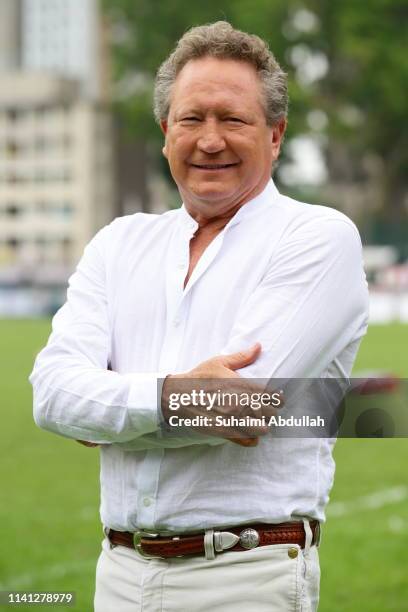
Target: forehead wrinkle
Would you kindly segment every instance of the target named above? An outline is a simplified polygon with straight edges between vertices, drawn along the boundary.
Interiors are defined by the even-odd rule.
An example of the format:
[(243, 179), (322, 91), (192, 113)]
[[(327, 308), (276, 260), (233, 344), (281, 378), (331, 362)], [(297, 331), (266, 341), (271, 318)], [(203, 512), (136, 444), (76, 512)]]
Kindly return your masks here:
[(261, 93), (260, 81), (256, 78), (245, 78), (249, 75), (243, 75), (244, 85), (240, 82), (237, 83), (235, 79), (228, 79), (228, 76), (219, 76), (211, 75), (211, 80), (205, 80), (205, 76), (197, 74), (196, 79), (188, 75), (181, 74), (176, 80), (172, 89), (172, 97), (184, 87), (188, 86), (187, 93), (188, 96), (191, 92), (206, 95), (217, 95), (224, 92), (229, 92), (238, 96), (247, 95), (249, 85), (249, 91), (253, 92), (255, 87)]
[(213, 112), (217, 114), (239, 113), (240, 112), (247, 114), (251, 111), (246, 106), (241, 103), (234, 104), (229, 96), (224, 96), (215, 100), (214, 97), (208, 94), (205, 98), (201, 96), (198, 100), (195, 96), (192, 96), (190, 100), (183, 100), (179, 103), (174, 105), (173, 111), (177, 114), (186, 112), (201, 113)]
[[(262, 96), (260, 91), (253, 97), (248, 95), (248, 90), (239, 85), (227, 84), (218, 85), (200, 82), (189, 88), (186, 96), (180, 97), (180, 91), (176, 92), (173, 90), (170, 102), (170, 109), (177, 114), (188, 110), (190, 112), (201, 112), (204, 110), (212, 110), (224, 113), (235, 112), (240, 112), (254, 114), (260, 109), (263, 111)], [(252, 102), (259, 104), (259, 109), (252, 108)], [(174, 97), (174, 93), (179, 94)]]

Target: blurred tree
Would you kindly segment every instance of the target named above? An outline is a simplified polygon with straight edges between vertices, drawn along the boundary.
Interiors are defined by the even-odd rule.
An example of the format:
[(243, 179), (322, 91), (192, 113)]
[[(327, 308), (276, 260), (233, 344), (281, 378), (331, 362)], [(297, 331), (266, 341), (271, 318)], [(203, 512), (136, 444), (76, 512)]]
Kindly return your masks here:
[(161, 140), (161, 134), (154, 122), (152, 114), (152, 90), (154, 76), (160, 64), (174, 47), (177, 40), (186, 30), (195, 25), (226, 19), (239, 28), (244, 28), (257, 33), (269, 40), (278, 60), (282, 60), (286, 46), (285, 40), (279, 25), (285, 17), (287, 2), (283, 0), (276, 0), (272, 3), (268, 0), (259, 0), (256, 12), (252, 0), (228, 0), (223, 2), (221, 9), (219, 0), (208, 0), (204, 3), (193, 3), (188, 0), (167, 0), (163, 2), (156, 0), (103, 0), (104, 7), (112, 22), (112, 38), (114, 54), (114, 72), (116, 104), (126, 119), (130, 131), (138, 136)]
[(305, 0), (304, 5), (317, 19), (317, 26), (312, 32), (304, 32), (298, 41), (310, 46), (313, 51), (322, 53), (327, 59), (327, 72), (309, 90), (311, 106), (321, 110), (327, 117), (327, 143), (325, 147), (330, 179), (336, 183), (347, 182), (364, 183), (371, 182), (375, 187), (372, 210), (379, 221), (392, 227), (407, 219), (407, 201), (408, 131), (406, 119), (406, 84), (408, 80), (408, 56), (406, 52), (406, 36), (408, 17), (408, 3), (404, 0), (372, 0), (366, 4), (352, 0)]
[(204, 3), (195, 3), (185, 0), (104, 0), (105, 9), (113, 24), (112, 33), (114, 47), (116, 103), (130, 133), (151, 143), (152, 156), (158, 159), (162, 137), (153, 120), (151, 108), (153, 79), (158, 66), (173, 48), (176, 40), (191, 26), (226, 19), (236, 27), (258, 34), (267, 40), (281, 65), (288, 71), (291, 103), (287, 141), (295, 135), (308, 133), (315, 136), (323, 148), (328, 166), (329, 182), (333, 185), (353, 185), (364, 192), (367, 184), (375, 186), (371, 211), (376, 210), (381, 219), (385, 214), (399, 223), (405, 213), (407, 154), (407, 127), (404, 118), (406, 104), (403, 87), (408, 75), (408, 57), (404, 48), (408, 6), (405, 0), (372, 0), (368, 4), (352, 0), (251, 0), (223, 0), (221, 7), (219, 0), (208, 0)]

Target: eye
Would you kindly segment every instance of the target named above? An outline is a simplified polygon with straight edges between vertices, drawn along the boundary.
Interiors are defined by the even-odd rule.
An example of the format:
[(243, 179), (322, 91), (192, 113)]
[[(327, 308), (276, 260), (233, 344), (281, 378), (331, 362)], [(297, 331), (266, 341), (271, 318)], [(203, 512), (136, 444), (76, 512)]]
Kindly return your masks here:
[(200, 120), (198, 117), (194, 116), (185, 116), (187, 117), (183, 117), (179, 120), (183, 123), (194, 123), (200, 121)]
[(226, 121), (233, 124), (244, 124), (245, 122), (241, 118), (234, 116), (229, 116), (231, 117), (226, 117)]

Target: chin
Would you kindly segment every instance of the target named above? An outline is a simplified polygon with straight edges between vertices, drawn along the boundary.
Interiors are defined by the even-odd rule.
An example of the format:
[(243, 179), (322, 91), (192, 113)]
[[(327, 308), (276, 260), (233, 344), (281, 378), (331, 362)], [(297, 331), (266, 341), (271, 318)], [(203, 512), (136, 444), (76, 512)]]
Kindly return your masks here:
[(214, 185), (210, 185), (212, 186), (198, 187), (192, 190), (192, 193), (197, 199), (207, 201), (223, 201), (233, 196), (233, 190), (227, 190), (221, 187), (218, 188)]

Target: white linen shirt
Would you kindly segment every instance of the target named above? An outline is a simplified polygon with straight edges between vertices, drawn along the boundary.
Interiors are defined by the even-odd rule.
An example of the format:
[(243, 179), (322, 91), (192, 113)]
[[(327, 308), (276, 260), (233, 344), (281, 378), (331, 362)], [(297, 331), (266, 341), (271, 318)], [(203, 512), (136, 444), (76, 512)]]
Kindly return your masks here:
[(117, 530), (153, 529), (167, 531), (186, 531), (259, 521), (274, 523), (308, 517), (322, 520), (334, 474), (333, 440), (261, 437), (257, 447), (244, 448), (223, 439), (192, 433), (191, 437), (169, 437), (160, 429), (156, 382), (167, 374), (188, 371), (207, 358), (251, 347), (258, 340), (263, 348), (258, 360), (238, 372), (245, 377), (266, 378), (349, 377), (360, 339), (366, 331), (368, 298), (358, 231), (348, 217), (330, 208), (297, 202), (280, 194), (271, 180), (261, 194), (243, 206), (205, 250), (184, 289), (189, 262), (189, 242), (199, 226), (183, 207), (158, 215), (139, 213), (117, 219), (94, 236), (70, 281), (66, 303), (55, 316), (49, 342), (38, 356), (30, 378), (34, 389), (34, 418), (39, 426), (67, 437), (101, 443), (101, 518), (104, 525)]

